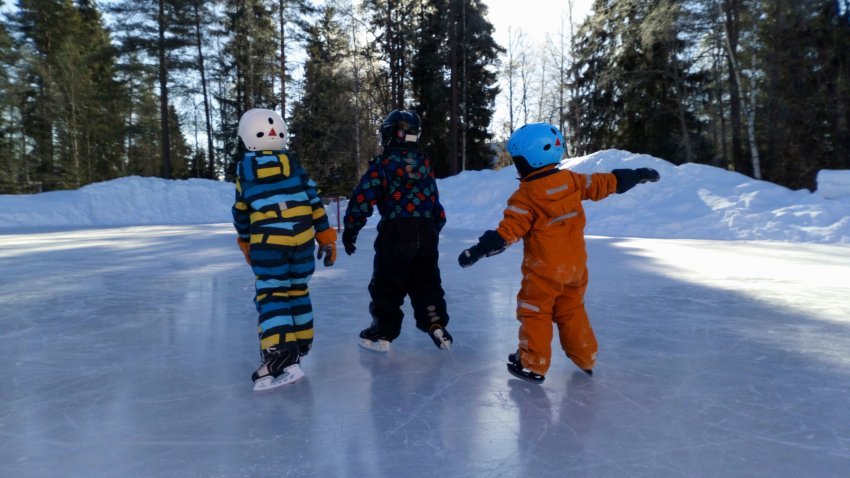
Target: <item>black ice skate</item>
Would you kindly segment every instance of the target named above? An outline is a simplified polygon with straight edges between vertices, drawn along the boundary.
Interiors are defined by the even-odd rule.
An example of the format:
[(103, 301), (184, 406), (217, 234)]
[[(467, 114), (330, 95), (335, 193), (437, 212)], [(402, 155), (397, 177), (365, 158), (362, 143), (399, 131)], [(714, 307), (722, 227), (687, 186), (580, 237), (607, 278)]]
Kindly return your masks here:
[(430, 328), (428, 333), (434, 342), (437, 347), (443, 350), (450, 351), (453, 339), (450, 333), (442, 326), (438, 324), (433, 324)]
[(254, 382), (254, 391), (260, 391), (267, 390), (295, 383), (305, 376), (300, 367), (300, 355), (296, 346), (278, 347), (276, 346), (262, 351), (265, 362), (253, 373), (252, 378)]
[(380, 333), (375, 325), (373, 325), (361, 331), (359, 335), (360, 338), (359, 343), (360, 346), (369, 350), (384, 353), (389, 352), (390, 346), (390, 342), (384, 335)]
[(519, 353), (518, 351), (509, 355), (507, 366), (508, 371), (513, 375), (518, 378), (539, 384), (545, 380), (545, 376), (532, 372), (531, 370), (524, 368), (519, 357)]

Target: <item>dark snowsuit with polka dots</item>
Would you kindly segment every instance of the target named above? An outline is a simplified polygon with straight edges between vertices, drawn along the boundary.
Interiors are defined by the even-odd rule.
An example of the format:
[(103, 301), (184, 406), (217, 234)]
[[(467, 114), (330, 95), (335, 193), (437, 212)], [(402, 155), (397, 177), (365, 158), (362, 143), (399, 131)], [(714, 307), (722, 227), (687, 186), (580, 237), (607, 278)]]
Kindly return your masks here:
[(397, 146), (388, 148), (382, 155), (376, 156), (352, 193), (345, 215), (346, 233), (358, 235), (376, 205), (381, 216), (374, 246), (375, 252), (372, 278), (368, 288), (371, 296), (370, 311), (374, 324), (388, 341), (393, 341), (400, 333), (403, 314), (401, 308), (405, 297), (409, 294), (417, 328), (426, 332), (434, 323), (445, 327), (449, 320), (438, 264), (438, 251), (439, 233), (446, 221), (444, 209), (439, 201), (437, 188), (429, 159), (417, 149)]

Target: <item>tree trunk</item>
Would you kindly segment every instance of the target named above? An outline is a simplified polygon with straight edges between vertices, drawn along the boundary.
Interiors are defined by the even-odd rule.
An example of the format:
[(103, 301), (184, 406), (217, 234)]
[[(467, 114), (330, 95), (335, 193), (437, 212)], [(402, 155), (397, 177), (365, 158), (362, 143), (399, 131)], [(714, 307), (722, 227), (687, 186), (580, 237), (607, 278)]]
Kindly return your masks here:
[(281, 117), (286, 118), (286, 50), (285, 15), (286, 0), (279, 0), (279, 17), (280, 39), (280, 80), (281, 84), (280, 101), (280, 105)]
[(165, 11), (164, 0), (159, 0), (158, 22), (159, 38), (158, 44), (159, 60), (160, 105), (161, 131), (162, 177), (166, 179), (171, 179), (170, 147), (168, 107), (167, 73), (166, 66), (165, 31)]
[(676, 54), (671, 48), (670, 54), (671, 56), (671, 64), (673, 71), (673, 79), (675, 83), (677, 98), (677, 114), (682, 137), (680, 141), (680, 145), (685, 151), (685, 158), (686, 162), (690, 163), (694, 162), (694, 156), (691, 144), (690, 135), (686, 119), (685, 92), (683, 81), (679, 72), (679, 66)]
[(459, 109), (459, 77), (458, 64), (459, 46), (457, 30), (458, 25), (459, 7), (460, 0), (452, 0), (448, 18), (449, 24), (450, 68), (450, 91), (451, 97), (449, 155), (448, 161), (449, 175), (454, 175), (458, 173), (458, 149)]
[[(748, 101), (745, 101), (748, 141), (749, 141), (752, 163), (753, 177), (756, 179), (761, 179), (761, 172), (760, 159), (756, 141), (755, 128), (755, 85), (753, 85), (750, 92)], [(735, 56), (732, 51), (729, 32), (726, 30), (726, 38), (727, 54), (729, 59), (732, 72), (738, 85), (742, 84), (739, 70)]]
[(739, 35), (739, 20), (740, 0), (724, 0), (725, 22), (725, 40), (727, 52), (729, 90), (730, 96), (730, 115), (732, 142), (731, 160), (734, 165), (734, 170), (746, 174), (750, 173), (750, 168), (744, 158), (741, 134), (742, 130), (741, 121), (741, 104), (740, 91), (741, 87), (736, 73), (736, 69), (733, 65), (734, 59), (737, 54), (737, 50)]
[(462, 30), (461, 39), (462, 76), (461, 102), (462, 108), (460, 122), (461, 132), (461, 146), (460, 171), (466, 170), (467, 160), (467, 86), (468, 82), (467, 73), (467, 66), (466, 31), (466, 0), (462, 0), (461, 21)]
[(198, 66), (201, 79), (202, 91), (204, 106), (207, 141), (207, 156), (208, 160), (207, 167), (206, 176), (211, 179), (215, 177), (215, 161), (213, 140), (210, 107), (205, 68), (205, 58), (203, 53), (202, 44), (201, 19), (198, 8), (199, 4), (197, 0), (193, 4), (195, 18), (196, 36), (196, 43), (198, 54)]

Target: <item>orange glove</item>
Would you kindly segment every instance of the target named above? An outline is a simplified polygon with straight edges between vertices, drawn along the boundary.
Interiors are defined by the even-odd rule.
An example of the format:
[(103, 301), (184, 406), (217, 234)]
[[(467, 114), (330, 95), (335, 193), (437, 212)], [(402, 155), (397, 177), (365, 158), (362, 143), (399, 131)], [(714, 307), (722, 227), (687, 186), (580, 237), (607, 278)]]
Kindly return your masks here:
[(321, 259), (324, 254), (325, 258), (323, 263), (326, 267), (334, 265), (336, 258), (336, 247), (335, 243), (337, 239), (337, 232), (332, 227), (320, 232), (317, 232), (315, 236), (319, 246), (316, 258)]
[(250, 252), (250, 242), (237, 237), (237, 243), (244, 256), (246, 261), (248, 265), (251, 265)]

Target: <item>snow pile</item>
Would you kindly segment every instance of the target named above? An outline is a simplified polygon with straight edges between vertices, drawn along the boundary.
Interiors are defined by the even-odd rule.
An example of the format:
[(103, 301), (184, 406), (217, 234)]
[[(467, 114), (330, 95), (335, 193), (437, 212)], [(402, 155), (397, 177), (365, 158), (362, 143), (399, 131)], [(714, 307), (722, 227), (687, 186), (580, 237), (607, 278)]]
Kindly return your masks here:
[(820, 170), (817, 176), (817, 193), (824, 198), (831, 199), (850, 197), (850, 170)]
[[(588, 218), (586, 233), (594, 235), (630, 237), (733, 240), (769, 240), (799, 242), (850, 243), (850, 196), (844, 200), (829, 200), (805, 190), (794, 190), (708, 165), (686, 164), (679, 166), (654, 157), (616, 150), (606, 150), (582, 157), (565, 159), (560, 166), (582, 173), (607, 172), (617, 168), (652, 167), (660, 172), (660, 182), (640, 185), (622, 195), (613, 195), (597, 203), (585, 200), (584, 205)], [(497, 227), (507, 199), (518, 186), (516, 170), (512, 167), (496, 171), (468, 172), (443, 180), (439, 184), (442, 201), (446, 207), (450, 226), (482, 231)]]
[[(795, 242), (850, 243), (850, 196), (832, 200), (805, 190), (796, 191), (707, 165), (689, 164), (678, 166), (654, 157), (615, 150), (608, 150), (577, 158), (566, 159), (561, 166), (583, 173), (606, 172), (616, 168), (653, 167), (661, 173), (661, 181), (637, 186), (623, 195), (614, 195), (597, 203), (585, 201), (588, 218), (587, 234), (606, 236), (732, 240), (770, 240)], [(234, 184), (205, 180), (168, 181), (154, 178), (131, 177), (87, 186), (77, 190), (21, 196), (0, 196), (0, 228), (106, 226), (216, 223), (229, 222), (234, 193)], [(518, 185), (515, 168), (510, 167), (497, 171), (471, 171), (438, 181), (441, 199), (448, 214), (448, 228), (472, 230), (479, 233), (497, 226), (508, 198)], [(337, 225), (336, 206), (327, 208), (332, 224)], [(377, 217), (373, 217), (369, 225), (377, 224)]]
[(217, 223), (230, 221), (234, 192), (233, 184), (201, 179), (177, 180), (167, 180), (156, 178), (126, 177), (110, 181), (88, 185), (73, 191), (59, 191), (30, 195), (0, 195), (0, 228), (19, 227), (44, 227), (110, 226)]
[(610, 150), (584, 157), (564, 161), (565, 166), (582, 173), (609, 171), (616, 168), (652, 167), (659, 171), (662, 179), (657, 183), (640, 185), (622, 195), (616, 195), (598, 203), (585, 202), (588, 218), (587, 234), (635, 237), (735, 240), (770, 240), (800, 242), (850, 243), (850, 201), (829, 200), (805, 190), (791, 190), (773, 183), (757, 180), (723, 169), (701, 164), (685, 164), (680, 166), (646, 155), (637, 155), (623, 151)]

